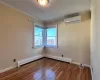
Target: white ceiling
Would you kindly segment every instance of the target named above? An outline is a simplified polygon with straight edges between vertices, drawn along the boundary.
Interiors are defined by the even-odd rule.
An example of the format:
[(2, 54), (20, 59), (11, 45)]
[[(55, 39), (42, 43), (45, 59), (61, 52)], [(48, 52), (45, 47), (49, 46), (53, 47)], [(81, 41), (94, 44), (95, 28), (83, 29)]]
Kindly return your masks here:
[(49, 5), (45, 7), (40, 7), (42, 6), (38, 5), (37, 0), (0, 0), (1, 1), (2, 1), (7, 4), (8, 4), (17, 9), (22, 11), (22, 12), (26, 13), (31, 16), (37, 18), (41, 20), (47, 20), (47, 21), (61, 17), (65, 15), (78, 12), (82, 12), (88, 10), (90, 10), (90, 5), (91, 1), (89, 0), (50, 0), (50, 4)]

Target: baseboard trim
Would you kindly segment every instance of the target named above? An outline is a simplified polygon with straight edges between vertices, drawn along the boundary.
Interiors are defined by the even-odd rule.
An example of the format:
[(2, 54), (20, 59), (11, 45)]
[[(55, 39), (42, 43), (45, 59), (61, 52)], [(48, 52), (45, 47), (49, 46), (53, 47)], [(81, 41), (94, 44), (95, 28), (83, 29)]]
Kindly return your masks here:
[(17, 62), (17, 67), (21, 67), (20, 66), (28, 63), (36, 60), (44, 57), (45, 56), (39, 55), (37, 56), (36, 56), (25, 59), (18, 61)]
[[(58, 56), (46, 55), (45, 57), (53, 59), (62, 61), (67, 62), (78, 65), (81, 65), (81, 63), (77, 62), (73, 62), (71, 58), (60, 57)], [(82, 64), (82, 66), (83, 66), (91, 68), (91, 66), (87, 64)]]
[(91, 66), (86, 64), (83, 64), (83, 66), (88, 67), (91, 69)]
[(72, 62), (72, 64), (81, 65), (81, 63), (77, 62)]
[(4, 70), (0, 70), (0, 73), (3, 73), (17, 67), (21, 67), (20, 66), (28, 63), (36, 60), (39, 59), (43, 58), (45, 56), (39, 55), (37, 56), (36, 56), (25, 59), (18, 61), (17, 60), (17, 65), (15, 66), (13, 66), (3, 69)]
[[(78, 65), (81, 65), (81, 63), (77, 62), (73, 62), (71, 58), (68, 58), (56, 56), (49, 55), (43, 56), (44, 55), (40, 55), (36, 56), (25, 59), (17, 61), (17, 66), (14, 66), (6, 68), (2, 70), (0, 70), (0, 73), (2, 73), (17, 67), (21, 67), (20, 66), (28, 63), (39, 59), (44, 58), (44, 57), (53, 59), (61, 61), (67, 62)], [(82, 66), (89, 67), (91, 70), (91, 75), (93, 75), (91, 66), (86, 64), (82, 64)]]
[[(91, 75), (92, 79), (93, 80), (93, 69), (90, 65), (84, 64), (81, 65), (83, 66), (90, 68)], [(72, 64), (80, 65), (82, 64), (78, 62), (72, 62)]]
[(45, 57), (53, 59), (62, 61), (71, 63), (72, 61), (72, 59), (68, 58), (55, 56), (49, 55), (45, 56)]
[(91, 71), (91, 75), (92, 79), (93, 80), (93, 69), (94, 68), (90, 67)]
[(72, 62), (72, 64), (80, 65), (91, 68), (91, 66), (90, 65), (77, 62)]
[(12, 69), (16, 68), (18, 66), (12, 66), (7, 68), (6, 68), (2, 70), (0, 70), (0, 73), (3, 73)]

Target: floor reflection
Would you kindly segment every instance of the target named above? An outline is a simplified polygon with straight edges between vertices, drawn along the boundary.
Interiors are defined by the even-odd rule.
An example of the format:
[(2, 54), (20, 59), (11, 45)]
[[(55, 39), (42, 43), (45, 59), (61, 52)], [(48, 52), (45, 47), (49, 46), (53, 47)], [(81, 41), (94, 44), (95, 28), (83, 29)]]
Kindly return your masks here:
[(5, 73), (1, 75), (0, 80), (92, 80), (91, 77), (91, 75), (90, 68), (86, 67), (82, 67), (74, 64), (71, 64), (67, 63), (54, 60), (46, 58), (45, 58), (38, 60), (26, 65), (22, 66), (19, 68), (14, 69)]
[(34, 77), (33, 75), (34, 79), (35, 80), (55, 80), (55, 72), (50, 69), (46, 68), (43, 68), (35, 72)]

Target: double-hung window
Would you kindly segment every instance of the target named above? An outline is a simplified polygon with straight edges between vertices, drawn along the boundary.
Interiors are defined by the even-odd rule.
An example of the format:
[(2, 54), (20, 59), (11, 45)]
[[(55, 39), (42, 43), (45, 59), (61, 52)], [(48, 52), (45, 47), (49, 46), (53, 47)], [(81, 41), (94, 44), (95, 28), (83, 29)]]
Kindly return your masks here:
[(46, 32), (48, 33), (46, 33), (47, 35), (46, 37), (47, 39), (46, 47), (50, 47), (54, 48), (52, 47), (57, 47), (57, 28), (55, 27), (50, 27), (52, 28), (47, 28)]
[(34, 30), (34, 46), (37, 47), (45, 47), (43, 46), (50, 48), (58, 47), (57, 46), (57, 26), (49, 27), (45, 28), (45, 29), (42, 27), (38, 25), (35, 25)]
[(44, 30), (41, 26), (35, 25), (34, 28), (34, 44), (35, 48), (38, 47), (42, 47), (43, 45), (43, 30)]

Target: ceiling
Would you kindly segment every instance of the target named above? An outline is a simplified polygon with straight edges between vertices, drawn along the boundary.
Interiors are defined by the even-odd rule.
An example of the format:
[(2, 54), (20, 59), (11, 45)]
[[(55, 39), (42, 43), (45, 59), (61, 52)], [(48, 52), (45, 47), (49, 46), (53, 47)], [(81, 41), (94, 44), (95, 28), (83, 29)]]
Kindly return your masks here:
[(50, 0), (50, 4), (49, 5), (45, 7), (40, 7), (42, 6), (38, 5), (37, 0), (0, 0), (1, 1), (2, 1), (7, 4), (8, 4), (13, 7), (31, 16), (31, 17), (39, 19), (39, 20), (48, 21), (55, 19), (56, 19), (65, 15), (74, 13), (81, 12), (85, 11), (90, 10), (90, 5), (91, 1), (89, 0)]

